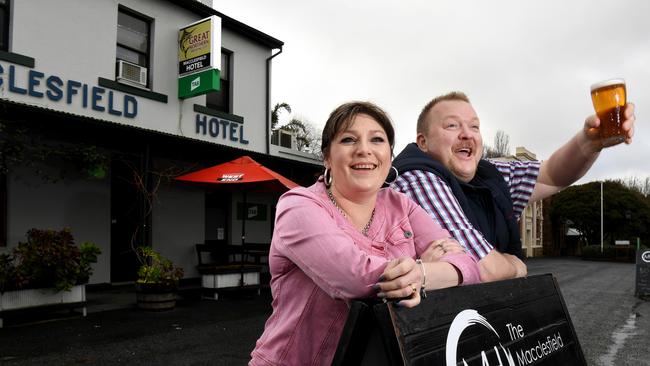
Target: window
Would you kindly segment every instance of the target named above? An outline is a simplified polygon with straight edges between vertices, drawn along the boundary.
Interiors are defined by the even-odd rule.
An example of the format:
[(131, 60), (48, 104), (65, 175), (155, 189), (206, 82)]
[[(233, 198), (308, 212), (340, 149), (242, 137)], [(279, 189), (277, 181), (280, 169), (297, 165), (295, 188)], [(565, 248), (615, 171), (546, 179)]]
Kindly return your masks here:
[(231, 92), (230, 88), (231, 70), (231, 53), (222, 49), (221, 56), (220, 85), (220, 91), (208, 93), (206, 96), (206, 107), (227, 113), (231, 113), (230, 106), (231, 101), (230, 98)]
[(0, 51), (8, 51), (9, 47), (8, 48), (9, 32), (9, 0), (0, 0)]
[(291, 149), (297, 148), (297, 137), (295, 132), (282, 129), (273, 130), (271, 137), (271, 144), (280, 146)]
[[(117, 46), (116, 57), (118, 61), (117, 71), (118, 79), (121, 77), (120, 72), (119, 61), (122, 60), (131, 63), (136, 69), (139, 65), (143, 71), (149, 68), (150, 28), (150, 21), (124, 9), (119, 9), (118, 13), (117, 36)], [(125, 75), (124, 79), (147, 85), (146, 76), (143, 79), (137, 72), (134, 76)], [(133, 67), (130, 67), (129, 72), (134, 72)]]

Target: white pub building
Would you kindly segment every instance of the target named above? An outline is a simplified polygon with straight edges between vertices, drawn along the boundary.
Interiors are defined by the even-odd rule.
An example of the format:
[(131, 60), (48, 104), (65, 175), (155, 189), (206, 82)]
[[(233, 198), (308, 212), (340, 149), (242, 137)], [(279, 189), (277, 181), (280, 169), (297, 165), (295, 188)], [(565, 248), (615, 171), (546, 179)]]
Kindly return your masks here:
[[(93, 284), (130, 282), (136, 278), (136, 264), (131, 245), (149, 245), (185, 269), (185, 278), (198, 278), (195, 244), (215, 240), (237, 245), (241, 239), (241, 193), (188, 185), (171, 179), (178, 175), (225, 162), (246, 155), (301, 185), (311, 184), (322, 163), (314, 156), (292, 149), (290, 138), (279, 146), (272, 144), (270, 123), (272, 66), (274, 57), (281, 57), (283, 42), (213, 9), (211, 1), (173, 0), (0, 0), (0, 195), (0, 253), (7, 252), (24, 240), (28, 229), (71, 229), (77, 244), (90, 240), (103, 250), (89, 283)], [(254, 215), (246, 220), (247, 243), (270, 243), (275, 205), (280, 193), (250, 193), (246, 202), (255, 206)], [(206, 42), (205, 36), (179, 37), (187, 26), (209, 18), (215, 20), (211, 25), (212, 55), (181, 60), (190, 52), (189, 43)], [(212, 58), (213, 65), (205, 82), (212, 86), (218, 81), (218, 91), (208, 88), (207, 94), (182, 95), (181, 74), (191, 74)], [(190, 91), (203, 86), (195, 79), (188, 80)]]

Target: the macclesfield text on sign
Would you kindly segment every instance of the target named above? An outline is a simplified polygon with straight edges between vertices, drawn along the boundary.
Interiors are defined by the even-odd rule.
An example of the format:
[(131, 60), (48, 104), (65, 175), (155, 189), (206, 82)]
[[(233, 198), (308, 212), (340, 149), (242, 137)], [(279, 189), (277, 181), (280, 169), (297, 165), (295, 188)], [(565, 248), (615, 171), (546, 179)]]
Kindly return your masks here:
[[(514, 358), (510, 348), (504, 347), (502, 343), (495, 344), (491, 349), (481, 350), (480, 355), (481, 366), (522, 366), (535, 364), (555, 352), (560, 350), (564, 345), (561, 335), (558, 332), (551, 335), (537, 339), (533, 345), (522, 348), (516, 349), (514, 353)], [(446, 366), (453, 366), (457, 365), (458, 344), (462, 333), (465, 329), (473, 325), (479, 325), (484, 327), (493, 333), (500, 339), (500, 335), (488, 321), (486, 318), (473, 309), (468, 309), (462, 311), (456, 315), (450, 327), (446, 344)], [(510, 322), (505, 325), (505, 330), (512, 341), (523, 340), (525, 336), (525, 330), (522, 325)], [(469, 366), (464, 356), (461, 360), (464, 366)], [(466, 355), (472, 357), (476, 355)]]

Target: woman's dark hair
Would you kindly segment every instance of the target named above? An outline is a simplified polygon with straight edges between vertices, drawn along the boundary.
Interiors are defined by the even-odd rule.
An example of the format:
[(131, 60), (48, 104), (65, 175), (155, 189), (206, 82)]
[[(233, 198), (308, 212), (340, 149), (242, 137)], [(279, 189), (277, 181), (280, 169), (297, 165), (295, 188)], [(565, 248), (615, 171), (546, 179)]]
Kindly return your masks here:
[(356, 116), (360, 114), (364, 114), (374, 119), (384, 130), (387, 136), (391, 150), (391, 156), (394, 145), (394, 129), (390, 118), (386, 112), (376, 105), (370, 102), (353, 101), (341, 105), (332, 111), (326, 123), (322, 133), (322, 138), (321, 149), (323, 157), (327, 157), (329, 153), (329, 149), (333, 139), (339, 132), (344, 131), (348, 128)]

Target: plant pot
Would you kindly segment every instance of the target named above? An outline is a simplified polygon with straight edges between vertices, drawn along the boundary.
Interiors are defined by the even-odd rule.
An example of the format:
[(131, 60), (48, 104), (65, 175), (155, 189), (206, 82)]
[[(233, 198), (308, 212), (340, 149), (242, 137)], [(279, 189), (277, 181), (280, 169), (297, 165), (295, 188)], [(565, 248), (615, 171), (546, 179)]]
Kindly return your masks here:
[(176, 286), (164, 284), (146, 283), (136, 283), (136, 290), (137, 306), (141, 309), (149, 311), (158, 311), (171, 310), (175, 308), (176, 300)]
[(86, 300), (85, 285), (73, 286), (70, 291), (57, 291), (53, 288), (25, 289), (5, 292), (0, 294), (0, 329), (3, 325), (2, 313), (11, 311), (48, 306), (65, 305), (77, 305), (82, 306), (83, 316), (86, 316), (86, 309), (85, 304)]

